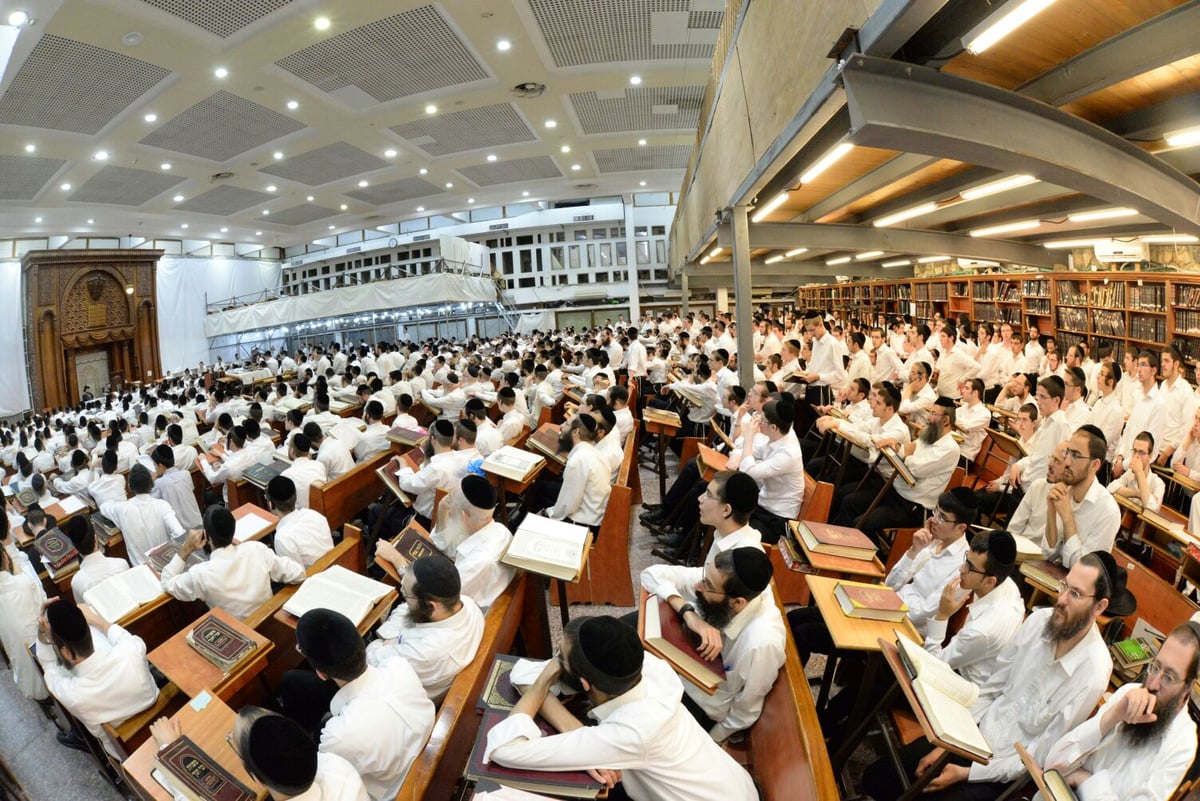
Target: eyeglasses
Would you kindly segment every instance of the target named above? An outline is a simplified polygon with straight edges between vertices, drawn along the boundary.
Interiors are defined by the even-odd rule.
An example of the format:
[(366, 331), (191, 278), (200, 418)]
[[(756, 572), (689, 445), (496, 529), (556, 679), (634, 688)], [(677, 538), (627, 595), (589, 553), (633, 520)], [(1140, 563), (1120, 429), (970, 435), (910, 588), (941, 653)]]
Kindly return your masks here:
[(728, 593), (717, 591), (706, 575), (699, 581), (699, 588), (703, 591), (709, 594), (726, 596)]
[(1149, 457), (1150, 455), (1148, 450), (1134, 448), (1132, 452), (1133, 456)]
[(932, 512), (931, 516), (935, 522), (942, 522), (954, 525), (960, 521), (947, 517), (945, 512), (939, 507), (935, 507)]
[(1090, 459), (1090, 456), (1073, 449), (1069, 449), (1064, 452), (1065, 457), (1075, 460)]
[(712, 489), (706, 489), (701, 497), (706, 498), (711, 501), (718, 503), (724, 503), (717, 495), (713, 494)]
[(1182, 677), (1176, 675), (1172, 670), (1166, 669), (1157, 661), (1153, 661), (1146, 667), (1146, 675), (1148, 679), (1157, 677), (1161, 686), (1165, 687), (1169, 687), (1183, 681)]
[(1085, 598), (1092, 598), (1097, 597), (1093, 594), (1085, 594), (1070, 586), (1064, 578), (1058, 585), (1057, 590), (1059, 597), (1065, 593), (1069, 594), (1070, 598), (1075, 601), (1078, 601)]
[(975, 568), (971, 563), (968, 556), (964, 554), (963, 567), (965, 567), (968, 573), (977, 573), (983, 576), (989, 575), (986, 571)]

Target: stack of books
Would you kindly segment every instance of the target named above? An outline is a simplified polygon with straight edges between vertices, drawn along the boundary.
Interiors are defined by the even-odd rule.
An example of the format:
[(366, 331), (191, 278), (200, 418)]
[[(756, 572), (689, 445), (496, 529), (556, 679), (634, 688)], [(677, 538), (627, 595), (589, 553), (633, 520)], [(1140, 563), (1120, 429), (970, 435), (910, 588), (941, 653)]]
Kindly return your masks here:
[(846, 616), (857, 619), (893, 622), (902, 622), (909, 611), (907, 606), (895, 591), (886, 585), (878, 585), (859, 582), (841, 581), (834, 586), (834, 596)]
[(256, 647), (254, 641), (238, 632), (232, 627), (210, 613), (188, 632), (185, 639), (191, 647), (226, 673)]
[(1110, 653), (1113, 663), (1113, 679), (1122, 683), (1133, 681), (1137, 679), (1145, 666), (1155, 657), (1159, 647), (1147, 637), (1143, 636), (1120, 641), (1109, 646)]

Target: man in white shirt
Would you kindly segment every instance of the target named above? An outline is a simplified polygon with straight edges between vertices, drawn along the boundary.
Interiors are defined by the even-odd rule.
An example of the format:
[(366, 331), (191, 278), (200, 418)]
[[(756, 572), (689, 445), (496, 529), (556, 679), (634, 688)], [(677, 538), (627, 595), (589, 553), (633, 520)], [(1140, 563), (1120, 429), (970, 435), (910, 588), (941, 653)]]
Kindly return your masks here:
[(311, 458), (312, 442), (302, 433), (297, 433), (292, 437), (289, 449), (291, 465), (280, 473), (295, 482), (297, 507), (303, 509), (309, 508), (311, 487), (314, 482), (324, 482), (328, 479), (325, 466)]
[(1144, 801), (1166, 801), (1173, 796), (1191, 764), (1197, 747), (1196, 725), (1187, 711), (1189, 692), (1196, 677), (1200, 654), (1200, 625), (1190, 621), (1175, 626), (1148, 667), (1143, 681), (1123, 684), (1092, 717), (1063, 736), (1044, 759), (1044, 768), (1056, 768), (1081, 799), (1140, 799)]
[(1165, 418), (1158, 439), (1158, 464), (1169, 464), (1170, 458), (1182, 442), (1200, 403), (1200, 398), (1184, 375), (1184, 366), (1181, 354), (1174, 346), (1168, 346), (1160, 353), (1160, 371), (1162, 378), (1159, 388), (1164, 402)]
[(1062, 482), (1050, 488), (1047, 497), (1048, 508), (1044, 548), (1053, 552), (1052, 559), (1070, 568), (1082, 555), (1090, 552), (1111, 550), (1120, 526), (1121, 509), (1106, 488), (1096, 478), (1107, 448), (1102, 433), (1089, 425), (1081, 428), (1070, 438)]
[(886, 341), (883, 329), (876, 327), (871, 330), (871, 343), (874, 362), (869, 379), (872, 384), (882, 381), (898, 381), (902, 373), (903, 365), (901, 359)]
[(474, 422), (476, 427), (476, 436), (475, 445), (480, 455), (485, 458), (502, 447), (505, 443), (500, 430), (488, 417), (486, 405), (478, 398), (472, 398), (464, 405), (464, 416)]
[(425, 389), (421, 391), (421, 400), (425, 405), (438, 412), (441, 419), (453, 421), (457, 419), (466, 402), (466, 395), (458, 385), (459, 378), (455, 372), (447, 373), (446, 379), (442, 387), (436, 390)]
[(930, 374), (930, 362), (910, 360), (908, 370), (908, 382), (901, 392), (901, 401), (898, 411), (910, 423), (917, 426), (924, 426), (926, 415), (933, 406), (938, 396), (929, 382)]
[(364, 416), (367, 424), (360, 440), (354, 447), (354, 455), (356, 462), (361, 463), (368, 460), (377, 454), (390, 449), (391, 444), (387, 437), (389, 429), (382, 421), (384, 415), (384, 411), (379, 401), (373, 400), (366, 404)]
[(99, 540), (86, 516), (77, 514), (61, 526), (62, 530), (69, 538), (82, 557), (78, 570), (71, 579), (72, 597), (79, 602), (83, 602), (85, 593), (92, 587), (110, 577), (130, 569), (129, 561), (115, 557), (106, 557)]
[[(680, 681), (665, 662), (644, 651), (633, 628), (611, 617), (577, 617), (564, 627), (561, 657), (539, 665), (521, 662), (512, 670), (523, 695), (509, 715), (489, 732), (484, 760), (511, 767), (544, 770), (586, 770), (611, 788), (619, 781), (628, 797), (655, 801), (754, 801), (758, 795), (748, 774), (698, 726), (681, 702)], [(568, 712), (551, 689), (555, 687), (580, 688), (587, 693), (597, 725), (585, 726)], [(558, 723), (559, 734), (545, 736), (533, 720), (539, 714)]]
[[(1013, 743), (1022, 742), (1036, 759), (1044, 761), (1054, 743), (1088, 716), (1108, 684), (1113, 662), (1095, 622), (1111, 605), (1127, 614), (1131, 597), (1125, 587), (1125, 570), (1117, 566), (1110, 553), (1086, 554), (1068, 573), (1054, 606), (1041, 608), (1029, 615), (1001, 654), (997, 668), (980, 687), (980, 696), (971, 710), (994, 753), (988, 764), (973, 764), (964, 758), (950, 756), (945, 764), (939, 760), (946, 754), (922, 738), (901, 749), (900, 756), (906, 776), (917, 777), (937, 767), (937, 773), (924, 789), (942, 799), (994, 799), (1002, 793), (1007, 783), (1025, 772)], [(890, 759), (882, 759), (869, 766), (863, 775), (863, 791), (878, 801), (894, 801), (902, 790)]]
[(1121, 477), (1113, 480), (1107, 486), (1108, 491), (1115, 496), (1120, 496), (1149, 511), (1156, 511), (1160, 510), (1165, 490), (1165, 483), (1161, 477), (1150, 468), (1155, 451), (1154, 436), (1148, 432), (1143, 432), (1134, 439), (1133, 451), (1128, 468)]
[(954, 412), (955, 427), (964, 437), (959, 446), (961, 455), (968, 462), (972, 462), (977, 457), (986, 436), (987, 429), (991, 422), (991, 413), (983, 400), (985, 389), (983, 380), (977, 377), (963, 382), (960, 389), (962, 402)]
[(436, 492), (439, 488), (450, 491), (461, 477), (458, 457), (453, 450), (455, 431), (453, 424), (448, 420), (437, 420), (430, 427), (428, 436), (416, 453), (420, 460), (418, 469), (414, 471), (405, 459), (396, 475), (397, 482), (403, 491), (413, 496), (413, 509), (416, 521), (427, 530), (433, 527), (431, 520)]
[[(797, 518), (804, 493), (804, 463), (800, 445), (793, 428), (796, 410), (791, 402), (783, 400), (770, 400), (763, 405), (761, 415), (748, 420), (743, 429), (743, 438), (740, 449), (731, 453), (727, 467), (746, 473), (758, 483), (760, 490), (757, 507), (751, 517), (751, 525), (761, 533), (763, 542), (776, 544), (786, 531), (787, 522)], [(754, 443), (759, 430), (766, 435), (769, 444), (756, 456)]]
[(280, 518), (274, 533), (274, 551), (280, 556), (289, 558), (298, 563), (306, 570), (334, 547), (330, 526), (324, 515), (312, 509), (296, 509), (296, 485), (290, 478), (280, 475), (270, 480), (266, 489), (267, 499), (272, 511)]
[(293, 670), (284, 674), (279, 685), (283, 712), (315, 736), (320, 752), (340, 755), (358, 771), (372, 801), (393, 801), (411, 766), (433, 729), (435, 710), (412, 667), (405, 660), (394, 660), (382, 668), (367, 664), (364, 642), (352, 622), (338, 612), (317, 608), (300, 617), (296, 631), (297, 648), (314, 670)]
[(121, 530), (131, 564), (136, 567), (146, 561), (146, 552), (170, 539), (177, 541), (182, 538), (184, 531), (169, 503), (151, 496), (153, 481), (148, 470), (142, 464), (136, 464), (129, 475), (130, 488), (134, 494), (129, 500), (107, 501), (100, 506), (100, 513), (110, 519)]
[(497, 400), (502, 416), (498, 426), (504, 445), (513, 445), (522, 435), (528, 425), (528, 416), (516, 407), (516, 393), (512, 387), (505, 386), (499, 389), (497, 393)]
[(1134, 400), (1125, 425), (1115, 459), (1112, 463), (1112, 477), (1119, 477), (1127, 468), (1127, 463), (1131, 456), (1134, 437), (1143, 431), (1151, 432), (1157, 440), (1161, 440), (1161, 434), (1166, 416), (1165, 401), (1156, 380), (1159, 363), (1158, 355), (1145, 349), (1137, 354), (1135, 362), (1135, 382), (1132, 395)]
[(594, 535), (598, 533), (611, 492), (610, 473), (608, 465), (595, 446), (597, 427), (594, 417), (585, 413), (581, 413), (560, 427), (559, 450), (568, 452), (561, 485), (554, 504), (546, 509), (544, 514), (552, 519), (564, 520), (589, 527)]
[(846, 375), (835, 339), (826, 327), (819, 311), (809, 310), (803, 317), (805, 333), (811, 338), (812, 348), (812, 356), (805, 368), (804, 377), (808, 384), (808, 390), (804, 399), (811, 405), (826, 405), (832, 401), (831, 388), (844, 383)]
[[(253, 541), (234, 544), (236, 522), (231, 512), (223, 506), (215, 505), (205, 511), (203, 529), (189, 532), (179, 551), (162, 570), (161, 581), (164, 591), (182, 601), (202, 600), (211, 608), (220, 607), (238, 619), (245, 619), (272, 596), (271, 582), (295, 584), (305, 580), (305, 568), (291, 558), (276, 555), (261, 542)], [(211, 545), (212, 551), (209, 560), (191, 566), (187, 564), (188, 557), (206, 544)]]
[(166, 445), (158, 445), (150, 453), (155, 469), (155, 480), (151, 493), (152, 497), (166, 501), (171, 507), (183, 528), (190, 529), (199, 527), (202, 523), (201, 515), (195, 492), (195, 487), (191, 473), (176, 466), (174, 450)]
[(368, 663), (379, 668), (396, 659), (403, 659), (414, 669), (428, 697), (436, 703), (443, 697), (458, 674), (474, 658), (483, 635), (484, 617), (475, 601), (461, 592), (461, 581), (454, 564), (444, 556), (435, 554), (416, 559), (402, 577), (400, 594), (404, 600), (377, 629), (377, 639), (369, 644), (366, 653)]
[[(355, 468), (355, 459), (345, 441), (336, 433), (340, 430), (336, 427), (328, 437), (317, 422), (305, 423), (302, 433), (310, 439), (310, 447), (315, 447), (317, 451), (316, 461), (325, 468), (327, 480), (332, 481)], [(357, 429), (353, 433), (358, 434)]]
[(1101, 430), (1105, 437), (1108, 447), (1105, 460), (1111, 464), (1115, 459), (1120, 443), (1125, 421), (1125, 414), (1116, 389), (1122, 378), (1121, 368), (1114, 362), (1100, 363), (1096, 371), (1096, 382), (1097, 398), (1093, 405), (1087, 422)]
[(963, 348), (957, 346), (957, 327), (951, 322), (947, 321), (938, 335), (940, 342), (939, 356), (936, 363), (937, 381), (936, 392), (938, 396), (958, 400), (960, 396), (960, 386), (962, 382), (975, 376), (979, 370), (979, 365)]
[(1025, 373), (1040, 374), (1042, 362), (1046, 352), (1041, 343), (1038, 327), (1032, 324), (1027, 331), (1028, 340), (1023, 349), (1024, 362), (1016, 368), (1021, 372)]

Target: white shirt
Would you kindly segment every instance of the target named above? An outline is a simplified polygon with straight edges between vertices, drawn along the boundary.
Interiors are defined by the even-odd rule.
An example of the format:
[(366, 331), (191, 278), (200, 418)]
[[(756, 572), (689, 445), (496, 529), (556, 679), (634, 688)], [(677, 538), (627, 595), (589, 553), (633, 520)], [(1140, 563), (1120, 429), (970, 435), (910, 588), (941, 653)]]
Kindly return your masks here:
[(577, 442), (568, 455), (564, 469), (562, 485), (556, 503), (545, 512), (548, 517), (558, 520), (571, 519), (576, 525), (597, 526), (602, 522), (611, 491), (610, 470), (607, 462), (591, 442)]
[(477, 604), (468, 596), (460, 595), (462, 607), (444, 620), (421, 623), (412, 622), (408, 616), (408, 604), (399, 604), (378, 628), (378, 639), (369, 644), (367, 650), (368, 663), (377, 667), (385, 666), (395, 659), (403, 659), (414, 669), (429, 699), (435, 701), (444, 695), (460, 671), (473, 660), (483, 635), (484, 616)]
[(296, 508), (306, 509), (310, 506), (310, 489), (313, 482), (328, 480), (325, 466), (307, 456), (302, 456), (293, 460), (291, 465), (280, 474), (287, 477), (294, 481), (296, 492)]
[(817, 386), (838, 386), (845, 382), (846, 373), (843, 367), (840, 352), (839, 344), (827, 329), (823, 337), (813, 337), (811, 341), (812, 357), (805, 368), (807, 373), (816, 373), (819, 378), (811, 384)]
[[(845, 422), (839, 423), (839, 431), (855, 444), (850, 451), (854, 457), (868, 464), (873, 464), (880, 453), (874, 443), (884, 439), (894, 439), (899, 443), (907, 443), (912, 440), (910, 430), (899, 414), (892, 414), (885, 423), (880, 417), (873, 417), (864, 423)], [(891, 476), (894, 470), (886, 460), (881, 460), (876, 470), (884, 478)]]
[(939, 550), (934, 542), (919, 551), (915, 557), (910, 557), (907, 551), (893, 567), (884, 581), (902, 598), (909, 608), (909, 616), (919, 633), (925, 635), (927, 622), (937, 612), (942, 590), (951, 578), (959, 571), (969, 547), (965, 534)]
[(150, 493), (152, 497), (166, 501), (174, 511), (180, 525), (187, 529), (202, 527), (202, 518), (195, 495), (193, 479), (191, 473), (178, 467), (171, 467), (164, 471), (163, 475), (156, 479)]
[(1105, 459), (1111, 463), (1115, 459), (1121, 440), (1122, 431), (1125, 423), (1124, 411), (1118, 395), (1115, 391), (1106, 397), (1102, 397), (1093, 405), (1088, 422), (1098, 427), (1104, 434), (1108, 447)]
[(1055, 644), (1047, 641), (1042, 634), (1054, 607), (1038, 608), (1028, 616), (1010, 643), (1001, 653), (996, 670), (980, 687), (980, 697), (972, 711), (994, 753), (988, 765), (971, 764), (969, 780), (1005, 782), (1023, 774), (1025, 769), (1012, 743), (1022, 742), (1038, 762), (1044, 765), (1051, 746), (1065, 733), (1083, 721), (1094, 707), (1107, 685), (1112, 668), (1111, 657), (1097, 627), (1091, 624), (1085, 637), (1061, 659), (1055, 659)]
[(380, 422), (369, 424), (362, 434), (362, 438), (354, 447), (354, 458), (361, 463), (376, 454), (387, 450), (392, 446), (386, 436), (389, 430), (387, 426)]
[(84, 603), (84, 595), (90, 588), (112, 576), (130, 570), (130, 564), (124, 559), (113, 557), (106, 557), (101, 551), (97, 550), (83, 557), (78, 570), (71, 580), (71, 591), (76, 603)]
[(669, 389), (677, 392), (685, 398), (690, 404), (686, 414), (688, 420), (695, 423), (707, 424), (713, 417), (719, 399), (718, 388), (716, 384), (710, 380), (698, 384), (691, 381), (681, 381), (670, 383)]
[(719, 553), (742, 547), (752, 547), (762, 551), (761, 536), (759, 531), (748, 524), (724, 536), (716, 536), (715, 531), (711, 546), (705, 558), (704, 565), (711, 564)]
[(475, 599), (482, 610), (486, 611), (511, 582), (516, 569), (499, 561), (512, 539), (512, 535), (502, 523), (493, 520), (457, 545), (454, 561), (461, 580), (461, 595)]
[[(1172, 796), (1191, 764), (1197, 745), (1196, 727), (1185, 706), (1174, 715), (1161, 737), (1136, 748), (1123, 738), (1125, 724), (1119, 721), (1108, 735), (1101, 734), (1101, 714), (1107, 705), (1090, 718), (1063, 736), (1052, 748), (1045, 762), (1045, 767), (1056, 767), (1064, 774), (1080, 766), (1092, 775), (1075, 790), (1081, 801), (1165, 801)], [(1106, 704), (1120, 703), (1125, 695), (1142, 684), (1129, 682), (1117, 690)]]
[(947, 351), (943, 352), (937, 362), (938, 380), (936, 390), (938, 395), (956, 399), (960, 398), (959, 384), (964, 380), (975, 377), (979, 370), (979, 364), (960, 346), (956, 346)]
[(105, 474), (97, 467), (93, 473), (93, 478), (86, 490), (98, 507), (102, 507), (105, 503), (115, 501), (123, 501), (126, 497), (126, 484), (124, 475), (117, 473)]
[(346, 444), (335, 436), (325, 436), (318, 450), (316, 460), (326, 468), (327, 480), (332, 481), (354, 468), (355, 460)]
[(679, 679), (664, 661), (648, 653), (644, 657), (641, 681), (631, 690), (594, 708), (589, 714), (600, 724), (546, 737), (528, 715), (511, 715), (489, 731), (484, 759), (508, 766), (544, 770), (573, 770), (605, 767), (622, 771), (622, 781), (630, 797), (648, 801), (754, 801), (759, 797), (747, 772), (708, 737), (682, 705)]
[(928, 411), (933, 405), (937, 399), (937, 394), (930, 384), (926, 383), (923, 387), (910, 397), (902, 400), (897, 410), (899, 414), (904, 415), (910, 422), (921, 426), (925, 425)]
[(991, 413), (984, 402), (980, 401), (973, 405), (964, 403), (955, 410), (955, 427), (963, 433), (963, 441), (959, 446), (961, 454), (968, 460), (973, 460), (978, 454), (986, 435), (987, 429), (991, 421)]
[(1118, 448), (1118, 456), (1122, 456), (1126, 462), (1131, 458), (1134, 439), (1143, 431), (1148, 431), (1154, 436), (1156, 444), (1161, 441), (1166, 413), (1164, 397), (1157, 386), (1152, 386), (1148, 393), (1143, 393), (1139, 383), (1134, 390), (1135, 401), (1132, 410), (1129, 414)]
[(146, 552), (170, 539), (179, 540), (185, 533), (170, 505), (165, 501), (143, 494), (127, 500), (106, 502), (100, 506), (100, 512), (114, 522), (121, 532), (131, 564), (136, 567), (146, 561)]
[(499, 430), (505, 444), (510, 444), (522, 434), (528, 422), (527, 415), (515, 407), (505, 414), (498, 425)]
[(1083, 500), (1077, 504), (1072, 497), (1070, 502), (1076, 525), (1076, 536), (1063, 538), (1063, 520), (1056, 515), (1059, 540), (1055, 550), (1055, 556), (1048, 557), (1069, 569), (1079, 558), (1088, 553), (1101, 550), (1107, 552), (1111, 550), (1118, 532), (1122, 515), (1120, 507), (1107, 489), (1094, 477)]
[(413, 507), (417, 513), (428, 519), (432, 519), (436, 490), (440, 488), (451, 492), (457, 474), (458, 458), (454, 450), (441, 453), (436, 453), (422, 463), (419, 470), (415, 472), (409, 467), (403, 467), (396, 474), (397, 482), (404, 491), (413, 495)]
[(290, 513), (281, 517), (274, 533), (274, 550), (279, 556), (288, 558), (298, 563), (307, 569), (334, 547), (330, 527), (324, 515), (312, 509), (296, 509)]
[(913, 453), (904, 458), (904, 463), (917, 481), (916, 485), (911, 487), (903, 479), (892, 484), (898, 495), (927, 509), (933, 508), (936, 504), (938, 496), (944, 491), (959, 461), (960, 453), (957, 442), (948, 431), (930, 446), (918, 438)]
[(422, 390), (420, 396), (421, 401), (427, 406), (438, 412), (440, 419), (457, 420), (467, 400), (465, 393), (458, 386), (448, 392), (442, 389), (434, 390)]
[(46, 596), (41, 582), (27, 557), (14, 547), (10, 552), (19, 555), (12, 557), (19, 569), (17, 573), (0, 572), (0, 600), (4, 613), (0, 618), (0, 641), (9, 657), (13, 673), (13, 678), (22, 694), (30, 698), (45, 698), (47, 693), (46, 686), (27, 646), (37, 639), (38, 623)]
[(1161, 426), (1161, 438), (1156, 434), (1156, 449), (1161, 450), (1168, 446), (1177, 447), (1181, 444), (1191, 426), (1200, 398), (1192, 386), (1183, 375), (1179, 375), (1172, 386), (1165, 379), (1160, 383), (1159, 390), (1164, 402), (1165, 417)]
[(304, 567), (291, 559), (277, 555), (261, 542), (251, 541), (214, 550), (208, 561), (189, 567), (177, 554), (164, 568), (161, 575), (163, 590), (182, 601), (202, 600), (211, 608), (220, 607), (241, 621), (272, 597), (271, 581), (292, 584), (302, 581), (305, 576)]
[(339, 755), (352, 765), (360, 776), (372, 801), (390, 801), (396, 797), (412, 763), (420, 753), (432, 730), (435, 714), (434, 706), (427, 697), (415, 672), (404, 660), (397, 660), (382, 669), (368, 665), (363, 674), (341, 687), (330, 702), (331, 718), (325, 722), (320, 738), (319, 750)]
[(368, 801), (369, 797), (365, 787), (357, 772), (344, 758), (332, 753), (319, 752), (317, 756), (317, 773), (313, 783), (306, 792), (291, 797), (292, 801)]
[(475, 445), (481, 456), (486, 457), (504, 445), (504, 438), (496, 425), (486, 418), (485, 421), (477, 425), (477, 429)]
[(737, 469), (753, 477), (760, 488), (758, 503), (760, 507), (780, 517), (793, 519), (797, 517), (804, 492), (804, 473), (801, 447), (793, 432), (789, 432), (767, 445), (760, 459), (756, 457), (752, 449), (746, 451)]
[[(1160, 510), (1165, 490), (1165, 483), (1161, 477), (1150, 468), (1145, 476), (1150, 490), (1149, 497), (1144, 509), (1155, 511)], [(1123, 488), (1133, 489), (1137, 493), (1138, 487), (1136, 477), (1132, 469), (1127, 469), (1119, 478), (1112, 481), (1107, 485), (1107, 490), (1115, 495), (1117, 490)], [(1126, 496), (1128, 500), (1132, 500), (1136, 503), (1140, 502), (1140, 494), (1132, 496)]]
[(1048, 558), (1056, 551), (1045, 548), (1046, 520), (1048, 508), (1047, 503), (1047, 495), (1050, 487), (1044, 475), (1026, 486), (1025, 493), (1011, 519), (1007, 529), (1013, 534), (1026, 537), (1042, 547), (1044, 556)]
[(1025, 610), (1018, 586), (1011, 577), (1006, 579), (985, 596), (974, 598), (968, 607), (967, 618), (960, 629), (946, 646), (942, 646), (949, 621), (936, 619), (932, 614), (926, 622), (924, 647), (927, 651), (942, 660), (968, 680), (977, 683), (985, 681), (994, 671), (1000, 653), (1016, 633), (1024, 618)]

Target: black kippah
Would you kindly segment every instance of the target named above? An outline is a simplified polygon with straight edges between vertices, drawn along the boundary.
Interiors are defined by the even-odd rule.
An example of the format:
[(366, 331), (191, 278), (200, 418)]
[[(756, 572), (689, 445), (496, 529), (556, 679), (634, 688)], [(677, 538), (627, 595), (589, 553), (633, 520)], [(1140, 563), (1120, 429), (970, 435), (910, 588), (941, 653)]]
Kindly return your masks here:
[(461, 593), (461, 580), (454, 563), (444, 556), (432, 555), (417, 559), (411, 566), (414, 578), (422, 593), (439, 598), (455, 598)]
[(595, 420), (590, 414), (579, 414), (576, 418), (579, 423), (591, 433), (595, 433), (597, 425)]
[(486, 407), (483, 401), (478, 398), (471, 398), (466, 403), (464, 408), (469, 412), (475, 412), (484, 411)]
[(956, 408), (956, 404), (953, 399), (945, 396), (939, 396), (935, 401), (935, 405), (946, 408)]
[(60, 530), (69, 538), (77, 549), (88, 540), (92, 535), (92, 531), (86, 517), (82, 515), (76, 515), (68, 520), (60, 526)]
[(454, 427), (451, 421), (444, 419), (439, 419), (433, 423), (432, 429), (435, 433), (444, 438), (451, 438), (454, 434)]
[(756, 481), (746, 473), (734, 472), (726, 481), (724, 489), (725, 502), (731, 506), (734, 512), (741, 513), (751, 512), (758, 506), (759, 488)]
[(67, 643), (74, 643), (82, 641), (89, 636), (89, 628), (82, 612), (76, 604), (65, 600), (59, 600), (47, 606), (45, 610), (46, 618), (52, 632), (61, 640)]
[(247, 768), (271, 786), (292, 795), (300, 794), (311, 786), (317, 774), (317, 747), (309, 736), (299, 724), (279, 714), (269, 714), (254, 720), (249, 729), (247, 739), (247, 753), (243, 755)]
[(477, 425), (473, 420), (467, 419), (461, 419), (457, 421), (456, 425), (460, 426), (464, 430), (470, 433), (477, 433)]
[(347, 662), (357, 649), (364, 648), (362, 639), (354, 624), (343, 614), (328, 609), (318, 608), (307, 612), (298, 620), (296, 630), (297, 644), (304, 656), (318, 669), (327, 669)]
[(744, 585), (754, 593), (760, 593), (767, 587), (772, 577), (773, 571), (769, 557), (757, 548), (749, 547), (740, 547), (730, 551), (735, 574)]
[(475, 474), (468, 474), (462, 479), (461, 486), (462, 492), (469, 503), (476, 508), (489, 510), (495, 508), (498, 502), (496, 490), (486, 478)]
[(988, 535), (988, 553), (989, 559), (1003, 566), (1012, 566), (1015, 562), (1017, 553), (1015, 541), (1012, 535), (1004, 530), (991, 530)]
[(603, 692), (612, 692), (622, 687), (642, 670), (645, 653), (635, 629), (611, 616), (600, 616), (586, 619), (579, 628), (578, 646), (584, 659), (600, 674), (588, 678), (590, 682)]
[(205, 531), (214, 537), (226, 541), (231, 540), (236, 528), (236, 521), (232, 513), (225, 506), (214, 504), (206, 509), (203, 521)]
[(974, 492), (966, 487), (961, 486), (948, 491), (958, 504), (967, 509), (972, 510), (978, 509), (978, 502)]
[(296, 490), (294, 481), (286, 476), (280, 475), (271, 479), (267, 486), (267, 494), (273, 500), (278, 502), (285, 501), (295, 497)]
[(160, 444), (154, 448), (151, 455), (154, 462), (164, 466), (174, 466), (174, 452), (170, 447), (164, 444)]

